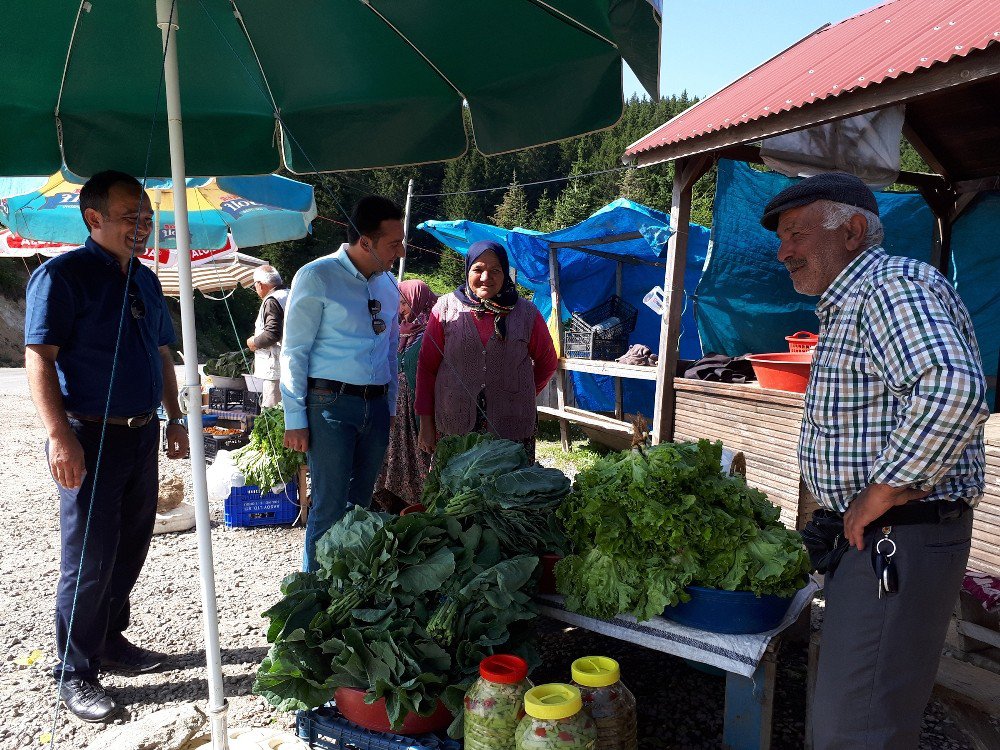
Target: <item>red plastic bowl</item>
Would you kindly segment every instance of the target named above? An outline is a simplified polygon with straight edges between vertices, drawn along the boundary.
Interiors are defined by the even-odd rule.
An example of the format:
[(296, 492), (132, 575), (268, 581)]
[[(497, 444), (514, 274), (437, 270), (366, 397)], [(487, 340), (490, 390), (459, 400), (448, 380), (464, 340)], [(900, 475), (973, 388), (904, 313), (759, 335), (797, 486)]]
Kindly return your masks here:
[(399, 515), (407, 515), (412, 513), (425, 512), (426, 508), (421, 504), (417, 503), (412, 505), (408, 506), (400, 511)]
[(785, 352), (747, 355), (747, 358), (751, 363), (761, 387), (765, 388), (805, 393), (809, 375), (812, 356), (812, 351), (807, 352), (795, 353)]
[(371, 704), (364, 703), (365, 691), (345, 687), (336, 689), (334, 696), (337, 708), (346, 719), (362, 727), (378, 732), (400, 734), (410, 736), (446, 729), (453, 719), (451, 712), (439, 701), (435, 711), (431, 716), (423, 717), (411, 712), (405, 716), (402, 727), (398, 731), (391, 728), (386, 709), (385, 699), (382, 698)]

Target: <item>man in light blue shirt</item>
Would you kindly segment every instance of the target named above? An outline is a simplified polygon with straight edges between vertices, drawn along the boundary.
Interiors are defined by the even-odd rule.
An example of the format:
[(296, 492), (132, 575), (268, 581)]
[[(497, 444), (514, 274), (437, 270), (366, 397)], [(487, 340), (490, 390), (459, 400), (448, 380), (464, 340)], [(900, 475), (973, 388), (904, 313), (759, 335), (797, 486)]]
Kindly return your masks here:
[(304, 265), (295, 275), (286, 309), (280, 384), (285, 414), (285, 447), (307, 452), (312, 482), (312, 505), (307, 522), (303, 569), (316, 571), (315, 544), (340, 519), (351, 505), (368, 506), (387, 449), (391, 419), (395, 416), (398, 370), (397, 364), (399, 291), (389, 268), (405, 254), (401, 208), (383, 197), (366, 196), (353, 208), (347, 242), (333, 254)]

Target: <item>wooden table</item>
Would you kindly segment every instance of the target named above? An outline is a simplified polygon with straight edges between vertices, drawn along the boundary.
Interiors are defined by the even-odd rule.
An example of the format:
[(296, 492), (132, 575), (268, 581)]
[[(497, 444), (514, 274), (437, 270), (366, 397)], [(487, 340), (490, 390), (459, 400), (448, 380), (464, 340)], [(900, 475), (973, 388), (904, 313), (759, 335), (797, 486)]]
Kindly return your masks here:
[[(648, 622), (636, 623), (630, 618), (616, 618), (612, 621), (604, 621), (567, 611), (562, 605), (562, 597), (536, 597), (541, 614), (580, 628), (669, 654), (726, 670), (725, 705), (723, 732), (723, 747), (727, 750), (769, 750), (771, 743), (771, 731), (776, 675), (776, 661), (782, 637), (781, 632), (769, 640), (758, 662), (752, 659), (740, 673), (726, 669), (724, 661), (712, 652), (722, 652), (722, 648), (708, 646), (701, 652), (691, 647), (695, 640), (687, 636), (700, 633), (707, 639), (719, 638), (718, 634), (681, 627), (657, 617)], [(807, 617), (816, 587), (812, 588), (802, 596), (806, 600), (796, 618)], [(665, 632), (652, 626), (673, 627), (673, 632)], [(742, 656), (737, 653), (729, 659)]]

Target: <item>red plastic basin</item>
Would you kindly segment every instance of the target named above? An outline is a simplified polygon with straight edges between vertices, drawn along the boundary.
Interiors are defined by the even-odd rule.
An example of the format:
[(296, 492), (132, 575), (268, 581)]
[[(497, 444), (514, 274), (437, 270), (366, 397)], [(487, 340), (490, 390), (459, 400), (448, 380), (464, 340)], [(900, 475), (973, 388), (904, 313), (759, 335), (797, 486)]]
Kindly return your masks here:
[(336, 690), (334, 696), (337, 708), (346, 719), (364, 728), (379, 732), (403, 734), (409, 736), (446, 729), (453, 719), (451, 712), (439, 701), (435, 711), (431, 716), (423, 717), (411, 712), (407, 714), (399, 731), (392, 729), (388, 718), (384, 697), (371, 704), (364, 703), (365, 691), (352, 688), (343, 687)]
[(751, 363), (761, 387), (765, 388), (791, 391), (805, 394), (809, 376), (812, 352), (785, 352), (747, 355), (747, 358)]
[(407, 515), (413, 513), (425, 512), (426, 508), (421, 504), (417, 503), (412, 505), (408, 506), (400, 511), (399, 515)]

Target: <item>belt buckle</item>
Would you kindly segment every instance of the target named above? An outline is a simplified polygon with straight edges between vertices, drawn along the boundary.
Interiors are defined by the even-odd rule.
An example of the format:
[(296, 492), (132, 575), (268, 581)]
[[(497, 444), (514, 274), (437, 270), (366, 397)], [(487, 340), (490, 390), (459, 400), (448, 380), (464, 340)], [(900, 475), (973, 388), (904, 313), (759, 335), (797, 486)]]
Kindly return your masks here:
[(135, 416), (127, 418), (126, 424), (129, 428), (136, 429), (144, 426), (150, 422), (150, 415), (145, 415)]

